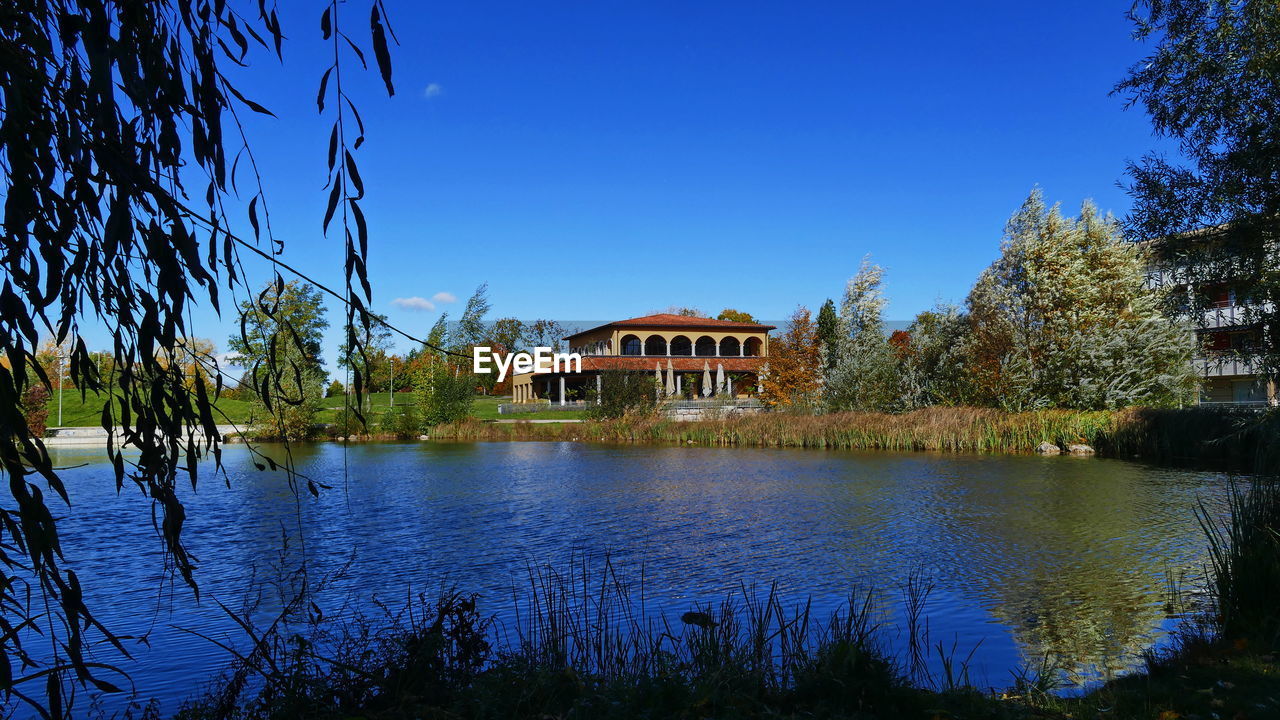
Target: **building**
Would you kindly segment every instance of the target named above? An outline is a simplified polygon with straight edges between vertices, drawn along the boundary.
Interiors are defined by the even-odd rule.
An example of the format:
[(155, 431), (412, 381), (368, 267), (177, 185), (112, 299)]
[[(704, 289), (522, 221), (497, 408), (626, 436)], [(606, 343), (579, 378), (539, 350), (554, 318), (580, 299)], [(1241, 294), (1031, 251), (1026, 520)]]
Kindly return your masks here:
[[(1193, 272), (1170, 262), (1152, 261), (1148, 267), (1147, 282), (1150, 287), (1170, 289), (1185, 295), (1184, 311), (1195, 327), (1198, 351), (1195, 364), (1203, 379), (1199, 401), (1206, 405), (1273, 406), (1277, 404), (1277, 382), (1262, 373), (1256, 350), (1262, 346), (1263, 327), (1259, 311), (1267, 309), (1251, 302), (1240, 289), (1248, 284), (1240, 280), (1239, 264), (1224, 253), (1213, 262), (1214, 270)], [(1215, 242), (1213, 233), (1205, 231), (1203, 242)], [(1156, 249), (1154, 243), (1142, 243), (1149, 249)]]
[(704, 370), (709, 368), (714, 382), (721, 369), (725, 377), (724, 393), (737, 398), (754, 397), (762, 368), (767, 362), (769, 351), (769, 332), (776, 326), (666, 314), (656, 314), (608, 323), (565, 337), (570, 352), (581, 354), (581, 371), (531, 372), (515, 375), (512, 380), (513, 402), (520, 403), (547, 401), (558, 403), (585, 399), (591, 390), (600, 388), (602, 374), (612, 372), (643, 372), (653, 374), (659, 367), (665, 379), (670, 365), (677, 397), (703, 397), (702, 378)]

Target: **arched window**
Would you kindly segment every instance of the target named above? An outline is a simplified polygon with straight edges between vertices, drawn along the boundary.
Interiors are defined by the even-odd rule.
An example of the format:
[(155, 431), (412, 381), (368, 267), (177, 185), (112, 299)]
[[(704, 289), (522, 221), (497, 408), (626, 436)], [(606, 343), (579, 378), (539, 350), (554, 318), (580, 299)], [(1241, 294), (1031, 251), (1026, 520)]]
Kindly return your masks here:
[(650, 355), (665, 356), (667, 353), (667, 347), (665, 338), (659, 335), (651, 335), (646, 339), (644, 347), (644, 355)]
[(728, 337), (721, 340), (720, 345), (720, 352), (721, 356), (741, 356), (741, 345), (738, 339), (733, 337)]
[(671, 355), (676, 356), (690, 356), (692, 353), (692, 344), (689, 338), (685, 336), (677, 336), (671, 340), (670, 345)]
[(717, 345), (715, 340), (709, 336), (703, 336), (698, 338), (695, 344), (695, 355), (704, 357), (711, 356), (715, 356)]
[(762, 341), (758, 338), (753, 337), (747, 339), (744, 344), (745, 355), (754, 357), (761, 355)]
[(628, 335), (622, 338), (621, 345), (621, 355), (635, 355), (637, 356), (642, 354), (642, 344), (640, 338), (634, 335)]

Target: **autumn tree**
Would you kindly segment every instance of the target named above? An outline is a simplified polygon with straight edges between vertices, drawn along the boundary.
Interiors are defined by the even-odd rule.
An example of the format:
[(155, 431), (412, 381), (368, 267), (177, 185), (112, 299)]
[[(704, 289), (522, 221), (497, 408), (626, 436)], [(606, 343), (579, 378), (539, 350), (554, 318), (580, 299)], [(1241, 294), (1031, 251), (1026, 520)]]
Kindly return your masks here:
[(745, 323), (756, 323), (755, 319), (751, 314), (730, 308), (726, 308), (718, 314), (716, 319), (726, 321)]
[(785, 332), (771, 341), (767, 372), (761, 378), (761, 400), (770, 407), (812, 407), (819, 400), (821, 364), (822, 360), (816, 325), (812, 322), (810, 310), (801, 306), (792, 314)]

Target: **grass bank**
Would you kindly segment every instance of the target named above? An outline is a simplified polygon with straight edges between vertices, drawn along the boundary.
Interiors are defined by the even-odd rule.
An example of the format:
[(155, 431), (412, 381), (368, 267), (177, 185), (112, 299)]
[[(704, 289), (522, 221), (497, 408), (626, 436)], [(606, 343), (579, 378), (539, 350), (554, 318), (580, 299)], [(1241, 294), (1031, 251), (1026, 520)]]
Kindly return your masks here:
[(1193, 408), (1177, 410), (1132, 409), (1116, 411), (1047, 410), (1013, 413), (991, 409), (939, 407), (898, 414), (868, 413), (837, 413), (822, 415), (763, 414), (694, 422), (669, 421), (653, 414), (574, 424), (496, 424), (468, 421), (435, 427), (432, 438), (467, 440), (588, 440), (610, 442), (876, 450), (999, 453), (1033, 453), (1043, 441), (1057, 445), (1086, 444), (1109, 456), (1141, 458), (1159, 462), (1253, 469), (1280, 469), (1280, 415), (1228, 409)]

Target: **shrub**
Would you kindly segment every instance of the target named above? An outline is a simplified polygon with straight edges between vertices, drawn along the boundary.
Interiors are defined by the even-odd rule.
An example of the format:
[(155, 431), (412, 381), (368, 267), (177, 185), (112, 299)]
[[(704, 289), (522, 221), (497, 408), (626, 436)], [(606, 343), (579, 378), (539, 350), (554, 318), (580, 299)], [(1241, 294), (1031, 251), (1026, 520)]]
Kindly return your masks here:
[(27, 424), (28, 431), (32, 437), (43, 437), (47, 429), (48, 410), (47, 405), (50, 395), (49, 390), (39, 383), (30, 386), (23, 394), (21, 402), (21, 410)]
[(602, 374), (599, 395), (593, 388), (588, 392), (589, 406), (586, 412), (587, 417), (595, 419), (616, 418), (629, 413), (645, 413), (652, 412), (656, 405), (656, 390), (653, 375), (649, 373), (611, 372)]

